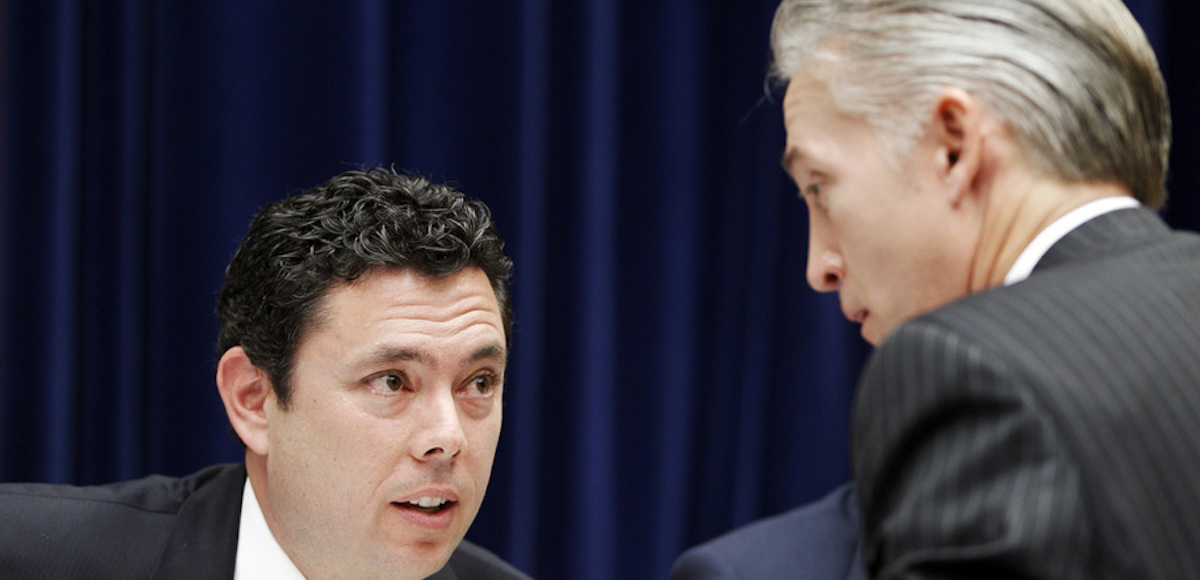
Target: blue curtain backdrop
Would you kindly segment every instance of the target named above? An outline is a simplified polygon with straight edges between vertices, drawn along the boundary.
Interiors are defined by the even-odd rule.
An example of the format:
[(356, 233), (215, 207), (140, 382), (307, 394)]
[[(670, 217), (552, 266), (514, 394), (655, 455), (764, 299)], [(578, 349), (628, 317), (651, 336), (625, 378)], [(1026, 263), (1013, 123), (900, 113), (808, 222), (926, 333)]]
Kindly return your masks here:
[[(841, 316), (834, 297), (816, 295), (804, 283), (806, 216), (778, 162), (784, 137), (778, 100), (764, 99), (768, 26), (777, 0), (576, 0), (300, 1), (4, 0), (2, 8), (0, 264), (0, 480), (96, 483), (157, 473), (181, 475), (213, 462), (240, 460), (214, 386), (215, 299), (226, 263), (254, 212), (267, 202), (362, 165), (386, 164), (452, 182), (492, 206), (516, 264), (516, 328), (504, 430), (490, 494), (470, 536), (541, 578), (661, 579), (680, 550), (742, 524), (816, 498), (848, 478), (847, 429), (853, 385), (867, 348)], [(1168, 220), (1178, 227), (1200, 229), (1195, 25), (1200, 11), (1192, 0), (1141, 0), (1130, 4), (1151, 35), (1171, 86), (1176, 125)]]

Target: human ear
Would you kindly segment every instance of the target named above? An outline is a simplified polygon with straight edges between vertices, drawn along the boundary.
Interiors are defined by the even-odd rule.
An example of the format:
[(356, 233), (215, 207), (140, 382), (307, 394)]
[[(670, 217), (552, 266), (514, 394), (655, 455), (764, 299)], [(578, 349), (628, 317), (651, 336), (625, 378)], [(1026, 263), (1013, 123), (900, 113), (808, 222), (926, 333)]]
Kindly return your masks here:
[(956, 206), (968, 195), (978, 175), (983, 157), (983, 141), (980, 126), (980, 104), (968, 93), (958, 88), (949, 88), (939, 93), (933, 109), (932, 134), (935, 140), (936, 159), (935, 164), (939, 177), (946, 185), (952, 201)]
[(216, 379), (219, 392), (231, 425), (249, 451), (265, 456), (268, 450), (266, 402), (271, 397), (271, 385), (265, 371), (253, 364), (242, 347), (236, 345), (225, 352), (218, 363)]

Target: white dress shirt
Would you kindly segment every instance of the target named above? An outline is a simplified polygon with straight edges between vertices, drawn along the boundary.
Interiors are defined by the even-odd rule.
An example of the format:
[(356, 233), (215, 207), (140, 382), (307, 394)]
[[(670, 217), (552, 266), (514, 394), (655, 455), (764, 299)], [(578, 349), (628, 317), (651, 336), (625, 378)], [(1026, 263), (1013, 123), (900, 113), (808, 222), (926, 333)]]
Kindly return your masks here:
[(1028, 244), (1015, 261), (1004, 279), (1004, 285), (1010, 285), (1025, 280), (1029, 276), (1036, 265), (1053, 245), (1072, 231), (1088, 221), (1106, 213), (1122, 209), (1138, 207), (1139, 202), (1132, 197), (1122, 195), (1099, 199), (1075, 209), (1056, 220), (1043, 230)]
[(279, 545), (269, 529), (253, 488), (248, 477), (244, 487), (236, 558), (234, 580), (304, 580), (306, 579)]

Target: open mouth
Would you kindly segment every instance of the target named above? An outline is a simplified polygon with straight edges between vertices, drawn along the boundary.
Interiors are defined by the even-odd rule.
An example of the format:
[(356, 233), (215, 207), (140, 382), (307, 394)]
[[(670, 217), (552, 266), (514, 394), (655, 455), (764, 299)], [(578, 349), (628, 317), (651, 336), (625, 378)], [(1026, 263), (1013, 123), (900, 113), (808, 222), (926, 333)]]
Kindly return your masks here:
[(416, 499), (405, 502), (393, 502), (399, 507), (409, 509), (432, 515), (442, 512), (455, 504), (455, 502), (443, 498), (427, 497), (421, 497)]

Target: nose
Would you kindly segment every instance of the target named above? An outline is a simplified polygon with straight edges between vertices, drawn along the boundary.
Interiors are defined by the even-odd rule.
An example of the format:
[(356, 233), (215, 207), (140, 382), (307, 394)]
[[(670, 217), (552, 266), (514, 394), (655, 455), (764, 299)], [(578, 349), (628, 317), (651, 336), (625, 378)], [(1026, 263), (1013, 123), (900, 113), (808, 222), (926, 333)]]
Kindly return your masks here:
[(416, 417), (416, 430), (410, 441), (410, 452), (414, 458), (423, 461), (444, 461), (455, 457), (466, 448), (466, 440), (457, 404), (452, 393), (447, 390), (437, 393), (427, 393)]
[(829, 245), (825, 243), (815, 234), (810, 236), (806, 273), (807, 280), (811, 287), (818, 292), (828, 292), (837, 290), (845, 276), (845, 265), (843, 257)]

